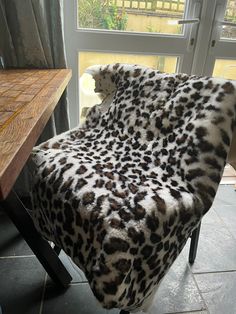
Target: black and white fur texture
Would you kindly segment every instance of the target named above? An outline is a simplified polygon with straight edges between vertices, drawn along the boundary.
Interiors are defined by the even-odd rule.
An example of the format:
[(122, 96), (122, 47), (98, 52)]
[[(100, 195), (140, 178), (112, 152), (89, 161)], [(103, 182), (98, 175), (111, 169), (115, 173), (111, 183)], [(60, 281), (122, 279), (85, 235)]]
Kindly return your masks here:
[(111, 65), (90, 67), (87, 71), (96, 79), (96, 91), (106, 95), (106, 101), (90, 110), (84, 125), (51, 139), (35, 148), (31, 156), (38, 169), (35, 174), (33, 220), (38, 230), (44, 237), (63, 249), (84, 272), (95, 296), (104, 308), (118, 308), (131, 311), (142, 309), (154, 293), (158, 285), (184, 246), (191, 233), (211, 206), (219, 184), (229, 149), (234, 126), (236, 95), (234, 82), (215, 78), (160, 73), (156, 70), (136, 65), (115, 64)]

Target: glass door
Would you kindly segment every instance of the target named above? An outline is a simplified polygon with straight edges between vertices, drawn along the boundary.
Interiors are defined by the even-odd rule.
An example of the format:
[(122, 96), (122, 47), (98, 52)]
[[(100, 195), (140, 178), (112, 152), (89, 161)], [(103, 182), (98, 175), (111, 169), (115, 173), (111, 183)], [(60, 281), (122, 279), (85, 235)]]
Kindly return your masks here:
[(181, 72), (190, 73), (192, 66), (201, 12), (202, 0), (75, 0), (65, 0), (64, 4), (65, 24), (65, 38), (68, 62), (68, 66), (74, 70), (73, 77), (69, 90), (71, 119), (72, 126), (78, 125), (78, 120), (82, 121), (89, 107), (100, 101), (93, 92), (94, 83), (89, 76), (84, 75), (84, 69), (93, 64), (104, 64), (117, 62), (139, 64), (150, 66), (165, 72)]
[[(206, 13), (209, 18), (208, 21), (209, 27), (205, 26), (205, 36), (208, 34), (209, 40), (204, 42), (200, 31), (199, 34), (201, 37), (197, 39), (197, 45), (205, 48), (202, 53), (199, 53), (196, 59), (201, 60), (201, 65), (194, 69), (195, 74), (199, 74), (232, 79), (236, 79), (236, 0), (217, 0), (215, 1), (209, 1), (208, 10)], [(205, 55), (203, 54), (205, 49)]]
[(215, 49), (212, 49), (211, 56), (212, 62), (214, 63), (213, 70), (213, 76), (223, 77), (230, 79), (236, 79), (236, 0), (228, 0), (218, 4), (219, 11), (218, 16), (216, 14), (216, 20), (215, 22), (216, 28), (218, 24), (218, 35), (217, 39), (220, 38), (216, 43)]

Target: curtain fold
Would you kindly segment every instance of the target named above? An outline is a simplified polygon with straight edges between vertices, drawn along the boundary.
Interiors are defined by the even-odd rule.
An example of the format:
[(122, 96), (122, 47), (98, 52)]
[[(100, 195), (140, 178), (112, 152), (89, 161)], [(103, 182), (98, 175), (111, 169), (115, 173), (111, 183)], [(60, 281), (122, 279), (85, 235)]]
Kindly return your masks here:
[[(0, 0), (0, 54), (3, 68), (65, 68), (66, 64), (63, 31), (63, 13), (62, 0)], [(39, 140), (40, 143), (50, 138), (69, 129), (69, 121), (68, 108), (67, 91), (65, 91), (62, 96), (52, 116), (48, 122)], [(30, 185), (28, 172), (26, 166), (18, 179), (15, 187), (18, 193), (22, 195), (27, 194)]]

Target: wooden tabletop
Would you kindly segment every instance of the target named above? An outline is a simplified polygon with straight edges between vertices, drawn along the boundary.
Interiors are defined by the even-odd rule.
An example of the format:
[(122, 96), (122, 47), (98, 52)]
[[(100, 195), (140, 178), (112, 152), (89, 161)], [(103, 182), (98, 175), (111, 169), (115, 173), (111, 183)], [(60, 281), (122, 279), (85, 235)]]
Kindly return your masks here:
[(0, 200), (5, 199), (13, 186), (16, 179), (28, 158), (32, 149), (51, 115), (55, 107), (71, 77), (71, 70), (67, 69), (51, 69), (49, 70), (0, 70)]

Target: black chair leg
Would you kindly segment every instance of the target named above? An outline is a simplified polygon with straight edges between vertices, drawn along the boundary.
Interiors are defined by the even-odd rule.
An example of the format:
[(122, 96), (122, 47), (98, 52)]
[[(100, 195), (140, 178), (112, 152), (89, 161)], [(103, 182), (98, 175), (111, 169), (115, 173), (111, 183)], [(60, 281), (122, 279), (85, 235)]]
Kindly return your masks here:
[(53, 248), (54, 252), (59, 256), (60, 252), (61, 252), (61, 248), (59, 248), (59, 247), (55, 245)]
[(190, 248), (189, 255), (189, 263), (192, 264), (194, 263), (196, 256), (198, 244), (200, 231), (201, 223), (200, 223), (198, 227), (193, 231), (191, 238)]

